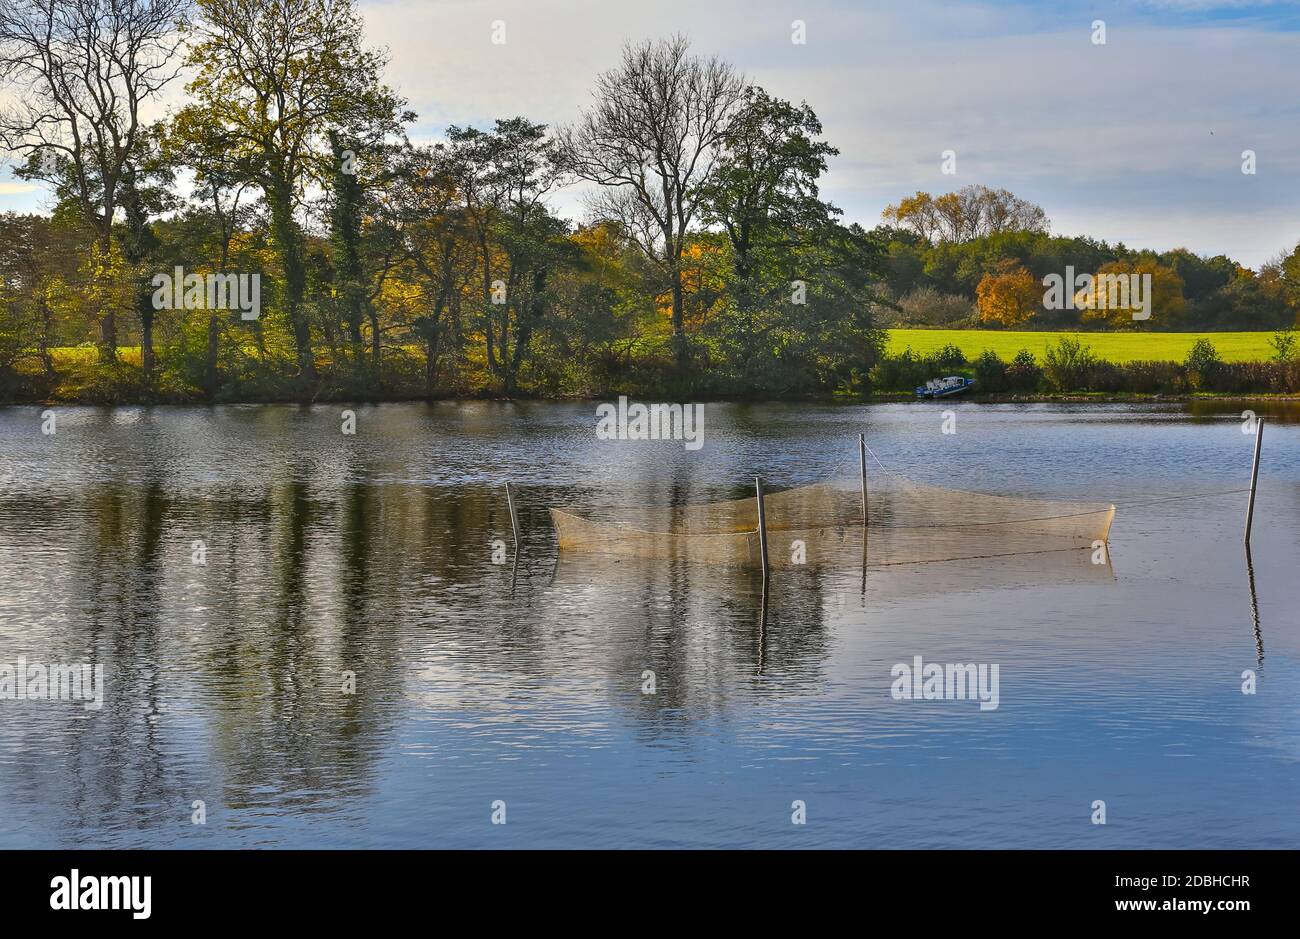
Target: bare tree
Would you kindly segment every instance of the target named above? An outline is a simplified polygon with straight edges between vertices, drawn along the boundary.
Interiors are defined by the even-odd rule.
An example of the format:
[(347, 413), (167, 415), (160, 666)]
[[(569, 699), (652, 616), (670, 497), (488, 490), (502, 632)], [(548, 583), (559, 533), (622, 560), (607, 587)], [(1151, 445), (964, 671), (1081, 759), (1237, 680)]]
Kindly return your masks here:
[[(62, 198), (73, 199), (95, 234), (102, 268), (110, 255), (113, 224), (123, 195), (123, 180), (143, 132), (141, 111), (179, 72), (180, 23), (192, 0), (5, 0), (0, 6), (0, 76), (14, 100), (0, 112), (0, 147), (26, 158), (20, 175), (53, 183)], [(115, 311), (109, 303), (99, 314), (100, 360), (114, 361), (117, 341)]]
[(595, 215), (619, 223), (665, 280), (672, 297), (673, 355), (679, 371), (684, 371), (689, 361), (683, 314), (682, 256), (690, 228), (698, 213), (704, 186), (713, 172), (729, 119), (742, 101), (745, 79), (729, 65), (716, 58), (702, 59), (691, 55), (687, 38), (678, 35), (669, 39), (625, 45), (620, 65), (598, 77), (592, 106), (576, 125), (560, 132), (559, 143), (565, 165), (578, 177), (607, 188), (592, 201)]

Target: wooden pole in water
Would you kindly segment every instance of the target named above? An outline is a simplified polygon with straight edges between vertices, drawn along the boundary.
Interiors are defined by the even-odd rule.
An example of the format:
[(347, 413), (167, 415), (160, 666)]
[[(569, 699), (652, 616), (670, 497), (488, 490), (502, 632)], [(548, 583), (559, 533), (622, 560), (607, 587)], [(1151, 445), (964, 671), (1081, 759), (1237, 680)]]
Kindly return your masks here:
[(861, 487), (862, 509), (862, 517), (864, 528), (868, 523), (868, 511), (867, 488), (865, 434), (859, 434), (860, 463)]
[(1244, 537), (1244, 543), (1249, 546), (1251, 534), (1256, 493), (1262, 441), (1263, 419), (1259, 418), (1256, 422), (1256, 433), (1251, 480)]
[(755, 475), (758, 529), (762, 570), (765, 584), (769, 573), (769, 560), (763, 489), (761, 478)]
[(513, 534), (516, 559), (519, 551), (519, 530), (517, 512), (510, 483), (508, 481), (505, 486)]

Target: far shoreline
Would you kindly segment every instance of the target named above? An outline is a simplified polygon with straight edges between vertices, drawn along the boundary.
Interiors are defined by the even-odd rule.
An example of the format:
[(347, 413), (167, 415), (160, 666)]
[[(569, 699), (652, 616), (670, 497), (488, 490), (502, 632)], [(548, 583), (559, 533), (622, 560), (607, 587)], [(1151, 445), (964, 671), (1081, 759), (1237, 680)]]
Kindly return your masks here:
[[(689, 399), (689, 403), (757, 405), (795, 404), (851, 406), (910, 403), (919, 405), (984, 404), (1183, 404), (1198, 403), (1227, 405), (1300, 403), (1300, 394), (1291, 393), (1277, 394), (1151, 394), (1114, 392), (1024, 393), (1002, 393), (961, 395), (940, 399), (922, 399), (904, 392), (877, 392), (864, 395), (803, 395), (765, 398), (696, 396)], [(35, 407), (120, 407), (207, 408), (227, 406), (288, 405), (345, 405), (368, 406), (404, 403), (442, 404), (491, 403), (509, 404), (586, 403), (596, 404), (616, 399), (621, 395), (638, 402), (688, 403), (665, 395), (640, 394), (615, 391), (602, 395), (544, 396), (524, 395), (506, 396), (494, 394), (438, 396), (318, 397), (307, 400), (286, 396), (213, 401), (201, 399), (130, 399), (110, 402), (85, 399), (22, 399), (0, 402), (0, 408)]]

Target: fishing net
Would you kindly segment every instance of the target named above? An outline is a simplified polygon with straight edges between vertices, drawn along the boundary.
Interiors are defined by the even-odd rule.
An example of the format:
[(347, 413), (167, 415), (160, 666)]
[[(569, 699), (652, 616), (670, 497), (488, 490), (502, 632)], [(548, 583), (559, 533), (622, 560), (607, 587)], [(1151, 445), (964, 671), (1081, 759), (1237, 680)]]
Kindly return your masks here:
[[(838, 479), (764, 494), (769, 563), (773, 567), (827, 565), (849, 560), (870, 565), (889, 565), (1002, 556), (1093, 547), (1094, 541), (1106, 541), (1115, 510), (1110, 504), (1031, 499), (985, 494), (918, 483), (895, 474), (872, 475), (867, 482), (867, 514), (864, 526), (861, 478)], [(756, 566), (761, 564), (757, 500), (753, 497), (703, 504), (625, 509), (596, 518), (554, 508), (550, 509), (561, 550), (653, 558), (675, 558), (704, 563)]]

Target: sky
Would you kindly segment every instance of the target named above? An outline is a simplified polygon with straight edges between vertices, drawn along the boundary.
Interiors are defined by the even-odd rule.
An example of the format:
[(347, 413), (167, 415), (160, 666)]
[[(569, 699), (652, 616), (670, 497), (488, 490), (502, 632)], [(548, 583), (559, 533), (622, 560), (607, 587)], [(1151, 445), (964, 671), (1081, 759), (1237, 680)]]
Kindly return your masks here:
[[(1201, 254), (1226, 254), (1253, 268), (1300, 242), (1300, 1), (1133, 0), (1112, 3), (799, 0), (359, 0), (370, 43), (389, 49), (387, 77), (420, 116), (410, 135), (417, 141), (437, 140), (449, 124), (489, 125), (493, 118), (522, 115), (554, 126), (575, 120), (589, 102), (594, 76), (616, 65), (622, 43), (680, 32), (690, 37), (696, 52), (724, 58), (775, 96), (809, 103), (823, 122), (826, 139), (840, 149), (823, 181), (823, 195), (844, 210), (845, 220), (875, 226), (884, 206), (920, 189), (937, 194), (975, 183), (1004, 188), (1044, 206), (1055, 234), (1085, 234), (1138, 248), (1186, 247)], [(33, 210), (49, 199), (0, 168), (0, 209)], [(582, 191), (574, 187), (556, 199), (564, 215), (583, 217)], [(956, 151), (956, 174), (942, 173), (943, 152)], [(1255, 151), (1255, 174), (1241, 172), (1245, 150)], [(802, 20), (807, 42), (792, 43), (793, 21)], [(1096, 19), (1105, 22), (1105, 44), (1094, 43)]]

